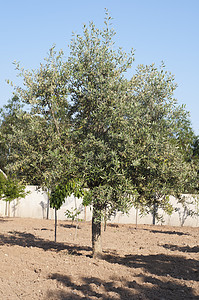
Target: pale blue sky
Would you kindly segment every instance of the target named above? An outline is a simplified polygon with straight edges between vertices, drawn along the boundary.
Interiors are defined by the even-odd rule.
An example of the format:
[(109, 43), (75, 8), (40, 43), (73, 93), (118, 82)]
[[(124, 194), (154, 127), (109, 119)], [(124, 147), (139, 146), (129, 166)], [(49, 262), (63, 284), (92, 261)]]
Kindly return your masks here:
[(116, 33), (116, 44), (128, 52), (132, 46), (135, 50), (135, 59), (133, 72), (138, 64), (148, 64), (155, 63), (159, 66), (162, 60), (170, 72), (175, 75), (178, 86), (175, 96), (180, 104), (186, 104), (186, 109), (190, 111), (191, 119), (195, 133), (199, 136), (199, 119), (198, 115), (199, 105), (199, 0), (77, 0), (73, 1), (63, 0), (12, 0), (8, 1), (0, 0), (0, 65), (1, 69), (0, 76), (0, 107), (7, 103), (8, 99), (12, 98), (12, 88), (7, 85), (4, 79), (9, 79), (18, 84), (20, 83), (12, 63), (16, 59), (27, 69), (37, 68), (42, 61), (51, 46), (55, 43), (59, 51), (60, 47), (67, 53), (72, 31), (81, 33), (82, 25), (92, 20), (99, 27), (103, 26), (104, 8), (108, 8), (110, 15), (114, 18), (113, 23)]

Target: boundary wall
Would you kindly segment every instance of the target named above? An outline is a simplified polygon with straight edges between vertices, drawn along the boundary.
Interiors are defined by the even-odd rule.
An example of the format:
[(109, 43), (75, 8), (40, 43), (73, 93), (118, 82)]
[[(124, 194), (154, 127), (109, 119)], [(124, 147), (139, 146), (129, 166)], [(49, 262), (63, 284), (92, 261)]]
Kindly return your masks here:
[[(50, 219), (54, 219), (54, 209), (49, 208), (48, 199), (47, 193), (39, 189), (35, 186), (27, 186), (25, 191), (29, 191), (26, 197), (21, 199), (17, 199), (13, 201), (9, 204), (4, 201), (0, 200), (0, 216), (3, 217), (8, 216), (13, 217), (36, 218), (43, 219), (48, 217)], [(164, 222), (159, 221), (158, 223), (156, 220), (156, 224), (168, 225), (173, 226), (186, 226), (199, 227), (199, 214), (193, 214), (193, 212), (199, 212), (199, 207), (194, 197), (192, 197), (189, 195), (184, 195), (186, 198), (186, 206), (183, 206), (177, 202), (175, 198), (171, 196), (170, 201), (174, 208), (174, 213), (170, 216), (166, 214), (161, 210), (157, 211), (163, 215)], [(67, 198), (61, 209), (57, 211), (58, 220), (66, 220), (67, 218), (65, 214), (66, 210), (72, 210), (76, 208), (80, 211), (78, 218), (87, 221), (91, 221), (92, 215), (92, 207), (83, 207), (82, 203), (82, 199), (78, 199), (73, 196)], [(122, 214), (121, 212), (117, 212), (114, 216), (112, 216), (109, 222), (114, 223), (132, 224), (136, 224), (136, 219), (138, 224), (152, 224), (153, 220), (152, 214), (148, 214), (141, 217), (138, 210), (133, 207), (128, 214)]]

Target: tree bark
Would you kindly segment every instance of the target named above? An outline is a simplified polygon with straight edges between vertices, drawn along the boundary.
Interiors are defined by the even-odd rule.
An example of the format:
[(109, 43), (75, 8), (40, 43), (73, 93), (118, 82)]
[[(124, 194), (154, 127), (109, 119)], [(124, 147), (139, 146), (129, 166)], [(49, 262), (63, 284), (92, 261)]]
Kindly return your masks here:
[(86, 222), (86, 206), (84, 206), (84, 222)]
[(104, 219), (104, 233), (106, 231), (107, 223), (107, 219), (106, 210), (105, 208)]
[(57, 237), (57, 210), (55, 207), (54, 211), (55, 209), (55, 227), (54, 240), (56, 243)]
[(100, 258), (102, 253), (101, 238), (101, 213), (94, 205), (93, 209), (92, 224), (92, 245), (93, 257), (96, 258)]
[(157, 203), (154, 203), (153, 206), (153, 222), (152, 222), (154, 226), (156, 223), (156, 219), (158, 207), (157, 208)]
[(136, 228), (137, 230), (138, 220), (138, 208), (136, 208)]
[(50, 201), (50, 193), (48, 187), (47, 190), (47, 198), (48, 196), (47, 201), (47, 212), (46, 219), (49, 219), (49, 215)]
[(6, 202), (5, 205), (6, 203), (5, 208), (5, 216), (7, 216), (8, 212), (8, 204), (6, 200)]

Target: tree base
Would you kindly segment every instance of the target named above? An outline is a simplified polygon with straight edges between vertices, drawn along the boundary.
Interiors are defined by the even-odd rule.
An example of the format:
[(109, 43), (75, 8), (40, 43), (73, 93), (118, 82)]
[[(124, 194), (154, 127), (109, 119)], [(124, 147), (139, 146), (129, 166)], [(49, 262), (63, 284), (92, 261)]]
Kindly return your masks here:
[(100, 258), (102, 255), (101, 236), (101, 216), (97, 214), (95, 210), (93, 210), (92, 225), (92, 245), (93, 255), (92, 253), (93, 258)]

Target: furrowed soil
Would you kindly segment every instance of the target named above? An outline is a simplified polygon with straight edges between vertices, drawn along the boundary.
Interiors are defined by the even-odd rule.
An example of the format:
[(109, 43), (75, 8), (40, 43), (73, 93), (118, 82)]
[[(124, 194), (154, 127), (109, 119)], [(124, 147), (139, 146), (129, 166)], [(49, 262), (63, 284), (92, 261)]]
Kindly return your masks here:
[(99, 259), (92, 259), (91, 242), (91, 223), (79, 223), (79, 227), (76, 231), (75, 225), (67, 221), (58, 221), (57, 236), (57, 243), (54, 242), (54, 221), (48, 220), (13, 218), (0, 218), (0, 299), (51, 299), (55, 300), (72, 299), (108, 299), (179, 300), (199, 299), (199, 228), (138, 225), (137, 230), (134, 225), (124, 225), (108, 224), (106, 230), (102, 232), (103, 257)]

